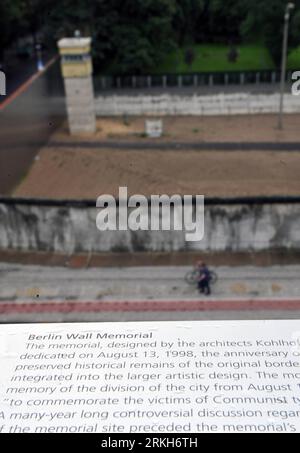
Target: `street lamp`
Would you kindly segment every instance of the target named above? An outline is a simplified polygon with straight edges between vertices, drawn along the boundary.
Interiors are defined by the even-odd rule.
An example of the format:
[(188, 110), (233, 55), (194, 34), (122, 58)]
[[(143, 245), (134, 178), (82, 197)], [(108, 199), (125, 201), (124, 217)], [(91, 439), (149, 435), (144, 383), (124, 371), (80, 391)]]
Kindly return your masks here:
[(42, 47), (40, 43), (37, 43), (36, 45), (37, 63), (37, 70), (39, 71), (43, 71), (44, 69), (44, 65), (42, 59)]
[(281, 75), (280, 98), (279, 116), (278, 121), (278, 129), (283, 129), (283, 103), (285, 87), (286, 68), (287, 60), (288, 37), (289, 27), (290, 13), (295, 7), (295, 3), (287, 3), (284, 18), (284, 32), (283, 41), (282, 56)]

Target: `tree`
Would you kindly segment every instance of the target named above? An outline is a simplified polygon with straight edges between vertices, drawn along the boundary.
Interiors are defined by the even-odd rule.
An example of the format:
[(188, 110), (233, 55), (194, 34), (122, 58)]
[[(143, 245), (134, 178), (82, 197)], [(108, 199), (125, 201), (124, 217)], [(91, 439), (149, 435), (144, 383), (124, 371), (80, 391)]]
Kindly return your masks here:
[(235, 46), (232, 45), (229, 50), (228, 55), (228, 61), (232, 63), (235, 63), (237, 60), (239, 56), (238, 50), (237, 50)]
[[(110, 56), (114, 62), (114, 71), (122, 74), (146, 72), (160, 62), (167, 52), (175, 46), (172, 29), (172, 20), (175, 8), (175, 0), (109, 0), (110, 10), (114, 12), (111, 17), (105, 9), (107, 2), (103, 0), (98, 0), (95, 17), (97, 18), (94, 23), (94, 41), (97, 47), (97, 52), (96, 59), (106, 58)], [(103, 38), (109, 36), (110, 48), (103, 47)]]
[[(42, 31), (48, 45), (55, 44), (58, 39), (64, 36), (73, 36), (76, 29), (80, 30), (83, 36), (90, 35), (93, 40), (93, 57), (96, 68), (112, 66), (115, 72), (123, 74), (148, 72), (161, 62), (172, 48), (188, 45), (192, 49), (192, 44), (202, 42), (223, 42), (234, 44), (240, 40), (260, 40), (269, 48), (276, 62), (279, 63), (281, 56), (283, 17), (287, 0), (130, 0), (0, 0), (0, 49), (4, 48), (19, 36), (31, 34), (35, 40), (38, 32)], [(289, 43), (291, 47), (299, 44), (300, 36), (300, 0), (295, 0), (296, 9), (292, 16)]]
[(289, 38), (289, 47), (295, 47), (299, 46), (300, 40), (300, 2), (297, 1), (297, 8), (293, 14), (292, 12), (291, 25), (291, 30)]
[(195, 52), (193, 48), (188, 48), (185, 53), (185, 61), (187, 65), (191, 66), (193, 63), (195, 59)]
[(9, 45), (13, 38), (17, 28), (13, 26), (21, 20), (22, 14), (22, 5), (20, 1), (16, 1), (12, 2), (11, 0), (1, 0), (0, 5), (0, 31), (1, 29), (0, 38), (0, 64), (3, 59), (4, 53), (5, 48)]
[[(268, 0), (268, 2), (261, 0), (250, 1), (244, 0), (240, 0), (240, 3), (244, 11), (244, 20), (241, 21), (240, 31), (243, 38), (257, 38), (261, 39), (270, 51), (277, 65), (279, 65), (281, 60), (283, 27), (284, 21), (284, 14), (287, 2), (284, 0)], [(290, 34), (289, 47), (293, 45), (299, 45), (300, 33), (299, 29), (300, 19), (299, 12), (297, 12), (294, 19), (292, 16)], [(296, 7), (296, 12), (300, 7), (300, 0), (294, 0)]]
[(196, 37), (198, 33), (198, 28), (202, 26), (200, 23), (200, 19), (205, 9), (207, 2), (204, 0), (176, 0), (175, 5), (175, 12), (173, 22), (173, 26), (177, 36), (177, 41), (180, 46), (187, 44), (192, 43), (196, 41)]
[(240, 0), (226, 0), (226, 2), (223, 0), (211, 0), (209, 3), (209, 34), (213, 39), (215, 41), (222, 41), (226, 43), (236, 41), (239, 39), (240, 33), (240, 24), (242, 20), (243, 16), (243, 6)]

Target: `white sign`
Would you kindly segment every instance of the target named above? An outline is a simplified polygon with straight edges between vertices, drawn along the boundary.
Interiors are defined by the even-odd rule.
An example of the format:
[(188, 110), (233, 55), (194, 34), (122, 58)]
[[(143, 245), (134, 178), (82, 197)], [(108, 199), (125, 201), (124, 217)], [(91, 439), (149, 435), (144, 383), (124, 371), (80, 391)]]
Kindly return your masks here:
[(232, 433), (281, 433), (300, 432), (300, 321), (217, 321), (213, 322), (163, 322), (24, 325), (0, 325), (0, 432), (19, 433), (196, 433), (209, 432)]
[(163, 130), (163, 124), (162, 120), (146, 120), (146, 135), (151, 138), (159, 138), (162, 136)]

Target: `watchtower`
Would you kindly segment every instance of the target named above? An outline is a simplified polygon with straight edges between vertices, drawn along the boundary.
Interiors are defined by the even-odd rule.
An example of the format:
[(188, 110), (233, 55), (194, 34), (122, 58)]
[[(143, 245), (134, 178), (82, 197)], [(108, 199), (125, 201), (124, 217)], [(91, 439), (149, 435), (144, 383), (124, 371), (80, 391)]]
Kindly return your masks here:
[(61, 39), (58, 43), (61, 59), (61, 65), (64, 82), (67, 104), (68, 117), (70, 133), (73, 134), (85, 132), (90, 133), (94, 133), (96, 129), (95, 111), (94, 100), (94, 95), (92, 79), (92, 62), (90, 53), (91, 49), (91, 38), (74, 37)]

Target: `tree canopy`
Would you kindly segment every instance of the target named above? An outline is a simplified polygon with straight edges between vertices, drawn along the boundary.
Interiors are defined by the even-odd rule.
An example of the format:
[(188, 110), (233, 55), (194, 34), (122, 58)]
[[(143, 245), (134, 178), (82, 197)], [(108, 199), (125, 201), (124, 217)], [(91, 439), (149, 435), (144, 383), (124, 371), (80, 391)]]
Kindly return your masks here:
[[(73, 35), (75, 30), (79, 29), (83, 35), (91, 35), (93, 39), (94, 60), (97, 67), (110, 67), (112, 71), (124, 74), (146, 72), (157, 65), (171, 51), (178, 47), (195, 43), (225, 43), (230, 46), (243, 41), (258, 41), (267, 46), (277, 65), (280, 61), (284, 11), (287, 0), (129, 0), (0, 0), (0, 45), (2, 50), (20, 36), (34, 35), (41, 30), (48, 44), (54, 44), (60, 37)], [(300, 0), (294, 0), (296, 7), (292, 14), (289, 44), (292, 48), (300, 44)]]

